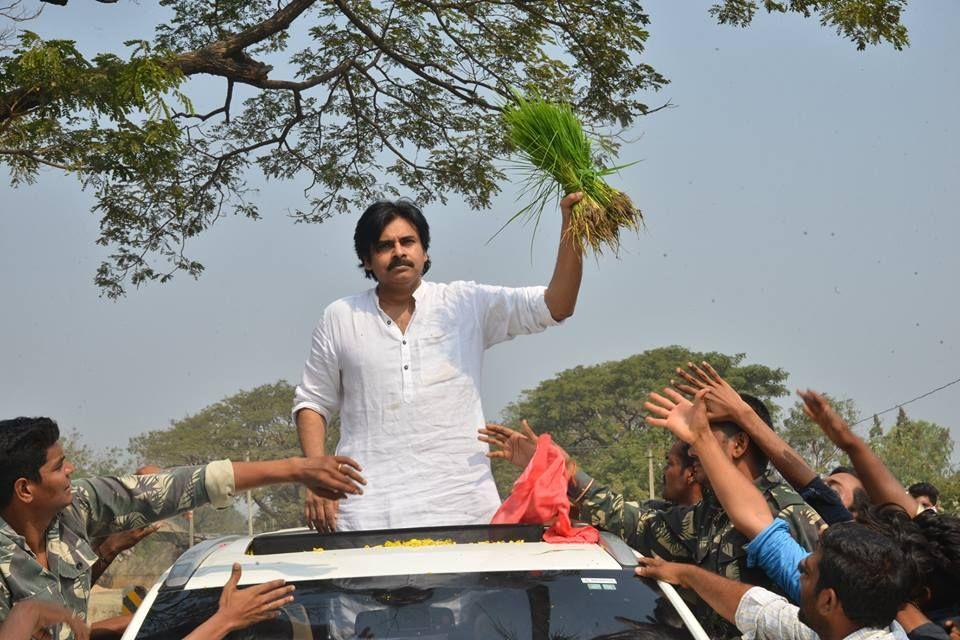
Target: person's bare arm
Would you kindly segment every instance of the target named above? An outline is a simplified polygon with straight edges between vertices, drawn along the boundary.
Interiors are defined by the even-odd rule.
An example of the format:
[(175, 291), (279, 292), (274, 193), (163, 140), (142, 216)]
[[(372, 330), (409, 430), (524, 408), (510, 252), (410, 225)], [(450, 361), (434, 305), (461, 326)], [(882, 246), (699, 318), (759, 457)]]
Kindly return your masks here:
[(709, 363), (703, 362), (701, 367), (688, 362), (688, 371), (678, 368), (677, 373), (686, 382), (675, 384), (678, 389), (691, 395), (701, 388), (710, 388), (714, 391), (707, 398), (708, 418), (713, 421), (732, 421), (739, 425), (759, 448), (766, 455), (783, 477), (796, 491), (801, 491), (818, 475), (801, 456), (757, 415), (749, 405), (743, 401), (738, 392), (717, 373)]
[(639, 565), (635, 571), (638, 576), (659, 580), (693, 590), (715, 611), (726, 620), (735, 624), (736, 611), (744, 595), (753, 585), (731, 580), (691, 564), (668, 562), (658, 558), (645, 558), (638, 558)]
[(895, 504), (901, 506), (912, 518), (917, 512), (917, 504), (903, 486), (874, 452), (849, 426), (820, 394), (810, 390), (797, 392), (804, 402), (804, 410), (809, 417), (817, 423), (831, 441), (848, 455), (871, 502), (875, 504)]
[(90, 629), (90, 636), (91, 640), (115, 640), (121, 638), (132, 619), (132, 614), (124, 614), (100, 620), (91, 624)]
[[(304, 454), (309, 457), (325, 455), (325, 444), (326, 422), (322, 415), (309, 408), (303, 408), (296, 413), (296, 422), (299, 440)], [(320, 532), (330, 532), (335, 531), (339, 504), (337, 500), (321, 496), (307, 488), (305, 492), (304, 514), (308, 525)]]
[(348, 494), (359, 495), (363, 493), (361, 487), (366, 482), (359, 473), (362, 469), (356, 461), (344, 456), (321, 456), (302, 458), (290, 458), (279, 460), (233, 462), (234, 482), (236, 492), (281, 483), (301, 483), (320, 495), (335, 499), (345, 499)]
[(557, 258), (553, 274), (544, 296), (546, 304), (554, 320), (561, 321), (573, 315), (582, 279), (582, 256), (576, 248), (569, 232), (570, 214), (573, 205), (582, 199), (583, 193), (573, 193), (565, 196), (560, 204), (562, 219), (560, 239)]
[(667, 428), (678, 438), (691, 445), (691, 453), (695, 453), (703, 468), (717, 497), (735, 528), (751, 540), (774, 521), (765, 498), (749, 479), (739, 472), (724, 452), (712, 432), (707, 418), (706, 399), (713, 392), (708, 388), (698, 390), (692, 403), (672, 389), (666, 388), (663, 395), (652, 392), (644, 406), (652, 415), (645, 417), (649, 425)]
[(107, 536), (96, 548), (98, 559), (92, 568), (91, 583), (96, 583), (120, 553), (133, 547), (146, 537), (157, 531), (160, 525), (153, 524), (144, 527), (123, 531)]
[(239, 589), (238, 584), (241, 574), (241, 566), (234, 563), (231, 576), (222, 591), (217, 612), (188, 635), (184, 640), (220, 640), (232, 632), (246, 628), (256, 623), (277, 617), (280, 608), (294, 599), (291, 594), (295, 588), (291, 585), (285, 585), (284, 580), (275, 580), (271, 582)]

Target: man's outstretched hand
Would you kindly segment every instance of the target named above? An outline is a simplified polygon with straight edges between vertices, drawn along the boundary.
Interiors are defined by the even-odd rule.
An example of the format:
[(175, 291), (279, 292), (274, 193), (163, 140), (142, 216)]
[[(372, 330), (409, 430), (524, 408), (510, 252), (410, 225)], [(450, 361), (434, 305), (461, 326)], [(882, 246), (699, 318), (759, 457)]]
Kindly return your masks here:
[(360, 475), (361, 467), (357, 462), (347, 456), (315, 456), (301, 459), (299, 470), (299, 480), (317, 495), (330, 499), (346, 499), (347, 495), (363, 495), (362, 485), (366, 484), (365, 479)]
[(521, 469), (526, 467), (535, 454), (537, 441), (537, 435), (531, 428), (526, 420), (521, 420), (521, 430), (511, 429), (500, 424), (489, 423), (483, 428), (479, 430), (479, 440), (492, 445), (493, 449), (488, 453), (486, 457), (502, 459)]
[(704, 397), (709, 393), (710, 389), (701, 389), (696, 392), (692, 403), (674, 389), (665, 388), (662, 395), (655, 392), (649, 394), (649, 399), (643, 406), (651, 413), (644, 419), (649, 425), (665, 428), (672, 432), (678, 439), (689, 444), (694, 444), (700, 439), (711, 434), (707, 416), (706, 403)]
[(706, 396), (708, 419), (712, 421), (731, 421), (741, 425), (744, 421), (743, 416), (752, 411), (751, 407), (743, 401), (739, 394), (726, 380), (722, 378), (710, 364), (705, 361), (698, 365), (688, 361), (686, 370), (678, 367), (675, 372), (684, 382), (672, 382), (673, 386), (680, 391), (692, 397), (698, 391), (702, 389), (709, 389), (710, 393)]
[(638, 559), (638, 566), (635, 570), (635, 574), (640, 577), (663, 581), (675, 585), (684, 586), (682, 573), (685, 567), (683, 563), (678, 563), (665, 561), (659, 558), (642, 557)]
[(847, 451), (861, 439), (852, 431), (850, 427), (821, 394), (811, 390), (797, 390), (804, 403), (804, 411), (823, 431), (832, 442), (842, 450)]

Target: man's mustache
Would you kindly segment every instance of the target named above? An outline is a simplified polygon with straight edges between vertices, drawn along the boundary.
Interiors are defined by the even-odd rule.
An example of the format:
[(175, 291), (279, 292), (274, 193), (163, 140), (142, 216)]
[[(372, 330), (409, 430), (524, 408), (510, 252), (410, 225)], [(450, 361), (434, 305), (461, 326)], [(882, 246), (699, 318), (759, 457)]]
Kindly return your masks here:
[(400, 266), (405, 266), (411, 268), (415, 268), (415, 265), (410, 261), (404, 258), (393, 258), (387, 268), (388, 271), (392, 270)]

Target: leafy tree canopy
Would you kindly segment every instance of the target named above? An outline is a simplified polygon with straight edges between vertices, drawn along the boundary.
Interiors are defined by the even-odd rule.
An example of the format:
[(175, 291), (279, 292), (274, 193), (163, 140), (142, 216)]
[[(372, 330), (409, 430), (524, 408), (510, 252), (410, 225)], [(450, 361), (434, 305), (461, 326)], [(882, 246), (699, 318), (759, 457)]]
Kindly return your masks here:
[[(162, 0), (170, 19), (156, 26), (153, 40), (128, 42), (126, 50), (86, 56), (74, 41), (47, 39), (22, 27), (33, 15), (16, 0), (0, 9), (6, 26), (0, 26), (0, 158), (17, 184), (34, 180), (42, 166), (74, 173), (95, 196), (101, 231), (98, 242), (112, 251), (94, 278), (107, 296), (122, 296), (125, 285), (168, 280), (179, 270), (197, 276), (204, 266), (185, 254), (185, 244), (225, 215), (261, 216), (245, 179), (254, 168), (266, 178), (307, 181), (305, 200), (295, 217), (312, 222), (381, 196), (408, 192), (424, 203), (456, 193), (477, 209), (488, 206), (503, 176), (497, 160), (507, 153), (498, 116), (512, 89), (532, 87), (546, 98), (569, 101), (591, 127), (628, 127), (636, 118), (653, 110), (638, 97), (663, 87), (668, 80), (642, 60), (650, 19), (637, 0), (539, 0), (535, 1), (419, 0), (366, 1)], [(724, 0), (710, 10), (720, 23), (746, 26), (759, 10), (814, 16), (859, 47), (886, 42), (899, 49), (909, 42), (900, 18), (907, 0), (792, 0), (788, 2)], [(183, 82), (195, 76), (223, 83), (223, 102), (195, 109), (189, 95), (196, 85)]]
[(869, 443), (905, 487), (922, 480), (935, 484), (942, 483), (952, 475), (952, 455), (954, 446), (949, 429), (932, 422), (921, 420), (911, 420), (901, 406), (894, 424), (886, 433), (879, 433), (876, 428)]

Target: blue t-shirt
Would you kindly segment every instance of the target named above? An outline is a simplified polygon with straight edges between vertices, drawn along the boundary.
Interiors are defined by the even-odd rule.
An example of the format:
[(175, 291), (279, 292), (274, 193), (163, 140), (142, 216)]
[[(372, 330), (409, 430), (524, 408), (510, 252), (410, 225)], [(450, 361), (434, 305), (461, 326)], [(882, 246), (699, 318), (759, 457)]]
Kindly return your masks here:
[(798, 567), (799, 563), (810, 554), (790, 534), (788, 523), (778, 518), (774, 518), (773, 522), (769, 525), (744, 547), (747, 552), (747, 567), (760, 567), (794, 604), (800, 604), (800, 573)]

